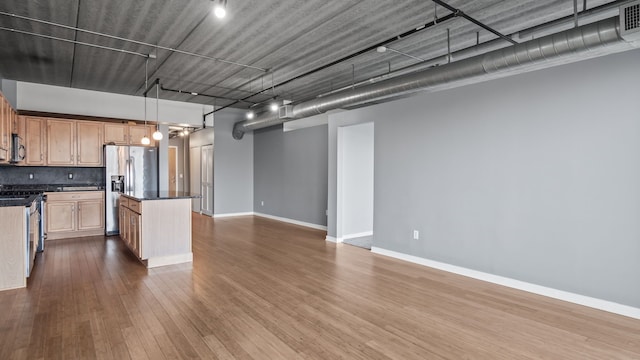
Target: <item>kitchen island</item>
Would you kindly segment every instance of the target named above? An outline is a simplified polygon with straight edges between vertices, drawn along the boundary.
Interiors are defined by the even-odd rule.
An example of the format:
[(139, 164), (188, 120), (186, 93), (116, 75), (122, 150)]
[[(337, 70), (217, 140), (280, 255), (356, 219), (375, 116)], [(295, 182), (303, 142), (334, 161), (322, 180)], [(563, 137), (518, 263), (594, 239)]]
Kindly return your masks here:
[(137, 192), (133, 191), (120, 193), (118, 218), (120, 237), (133, 253), (148, 268), (189, 262), (193, 261), (192, 248), (191, 209), (192, 199), (197, 197), (188, 193), (178, 192), (155, 191)]
[(0, 197), (0, 228), (3, 232), (0, 236), (0, 269), (0, 290), (19, 288), (27, 286), (27, 279), (30, 275), (33, 267), (37, 249), (41, 244), (42, 240), (40, 222), (40, 207), (41, 195), (30, 195), (26, 196)]

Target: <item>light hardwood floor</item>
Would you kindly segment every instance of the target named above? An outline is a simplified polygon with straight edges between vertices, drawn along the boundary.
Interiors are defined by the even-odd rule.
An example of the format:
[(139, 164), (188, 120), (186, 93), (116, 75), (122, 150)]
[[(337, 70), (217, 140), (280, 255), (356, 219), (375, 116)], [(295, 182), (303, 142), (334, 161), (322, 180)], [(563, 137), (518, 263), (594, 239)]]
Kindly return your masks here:
[(147, 270), (134, 258), (117, 238), (97, 237), (49, 241), (45, 252), (38, 257), (29, 288), (0, 292), (0, 359), (173, 359), (192, 358), (215, 359), (599, 359), (640, 359), (640, 321), (483, 282), (376, 255), (356, 247), (326, 243), (323, 232), (254, 217), (215, 219), (193, 215), (194, 265), (176, 265)]

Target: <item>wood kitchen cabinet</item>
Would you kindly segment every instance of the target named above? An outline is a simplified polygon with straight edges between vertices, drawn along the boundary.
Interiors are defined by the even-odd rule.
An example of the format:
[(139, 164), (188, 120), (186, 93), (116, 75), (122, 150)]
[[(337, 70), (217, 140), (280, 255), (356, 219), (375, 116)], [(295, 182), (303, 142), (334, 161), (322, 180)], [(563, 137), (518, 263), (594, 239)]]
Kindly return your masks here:
[(52, 119), (47, 119), (47, 165), (52, 166), (102, 166), (103, 123), (99, 122), (66, 120)]
[(59, 120), (47, 119), (47, 164), (51, 166), (71, 166), (75, 165), (75, 159), (76, 153), (75, 149), (76, 131), (75, 122), (70, 120)]
[(104, 123), (104, 142), (107, 144), (124, 145), (128, 145), (129, 141), (129, 125), (125, 124), (113, 123)]
[(155, 146), (155, 142), (152, 137), (152, 134), (154, 130), (154, 126), (146, 125), (129, 125), (129, 145), (145, 146), (141, 142), (142, 138), (146, 135), (150, 140), (150, 144), (146, 146)]
[(18, 132), (23, 138), (25, 146), (25, 158), (24, 165), (31, 166), (44, 166), (46, 163), (46, 126), (47, 122), (44, 118), (20, 116), (19, 121)]
[(47, 201), (46, 203), (47, 209), (46, 213), (47, 239), (55, 239), (99, 235), (104, 234), (104, 191), (80, 191), (78, 192), (61, 192), (47, 193)]
[(11, 144), (11, 114), (12, 110), (10, 104), (4, 97), (0, 95), (0, 159), (0, 163), (9, 163), (11, 150), (10, 148)]
[(102, 122), (80, 121), (76, 123), (76, 140), (77, 148), (76, 165), (89, 167), (93, 166), (97, 167), (102, 166), (103, 162), (102, 146), (103, 142), (103, 130), (104, 126)]
[(105, 123), (104, 127), (105, 129), (104, 144), (127, 145), (145, 146), (141, 143), (141, 139), (146, 135), (151, 140), (151, 144), (146, 146), (154, 146), (155, 144), (151, 136), (155, 128), (153, 125), (138, 125), (111, 123)]
[(142, 237), (141, 230), (142, 230), (141, 221), (142, 216), (139, 212), (139, 202), (135, 205), (135, 201), (121, 197), (119, 212), (119, 218), (120, 236), (123, 241), (138, 258), (142, 257), (141, 248), (141, 241)]

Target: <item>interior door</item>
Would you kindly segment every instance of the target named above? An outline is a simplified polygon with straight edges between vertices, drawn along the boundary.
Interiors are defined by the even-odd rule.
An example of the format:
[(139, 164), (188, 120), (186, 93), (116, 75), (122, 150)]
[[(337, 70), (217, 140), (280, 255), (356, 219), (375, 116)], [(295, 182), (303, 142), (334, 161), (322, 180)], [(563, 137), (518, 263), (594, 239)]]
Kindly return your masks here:
[(202, 147), (201, 168), (201, 179), (202, 197), (201, 199), (202, 213), (212, 216), (213, 214), (213, 170), (213, 145), (207, 145)]
[(169, 191), (174, 193), (178, 190), (177, 181), (177, 146), (169, 146), (168, 151), (168, 158), (169, 162), (168, 166), (169, 178)]
[[(192, 194), (197, 195), (201, 195), (201, 147), (190, 147), (190, 189)], [(201, 212), (201, 202), (196, 199), (192, 200), (192, 211), (197, 212)]]

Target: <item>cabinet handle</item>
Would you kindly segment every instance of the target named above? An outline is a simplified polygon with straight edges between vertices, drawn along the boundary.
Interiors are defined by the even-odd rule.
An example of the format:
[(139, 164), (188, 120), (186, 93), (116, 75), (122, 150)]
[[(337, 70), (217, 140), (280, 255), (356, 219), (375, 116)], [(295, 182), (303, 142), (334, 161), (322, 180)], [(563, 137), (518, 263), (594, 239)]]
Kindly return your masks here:
[(43, 160), (43, 154), (40, 154), (40, 160)]

